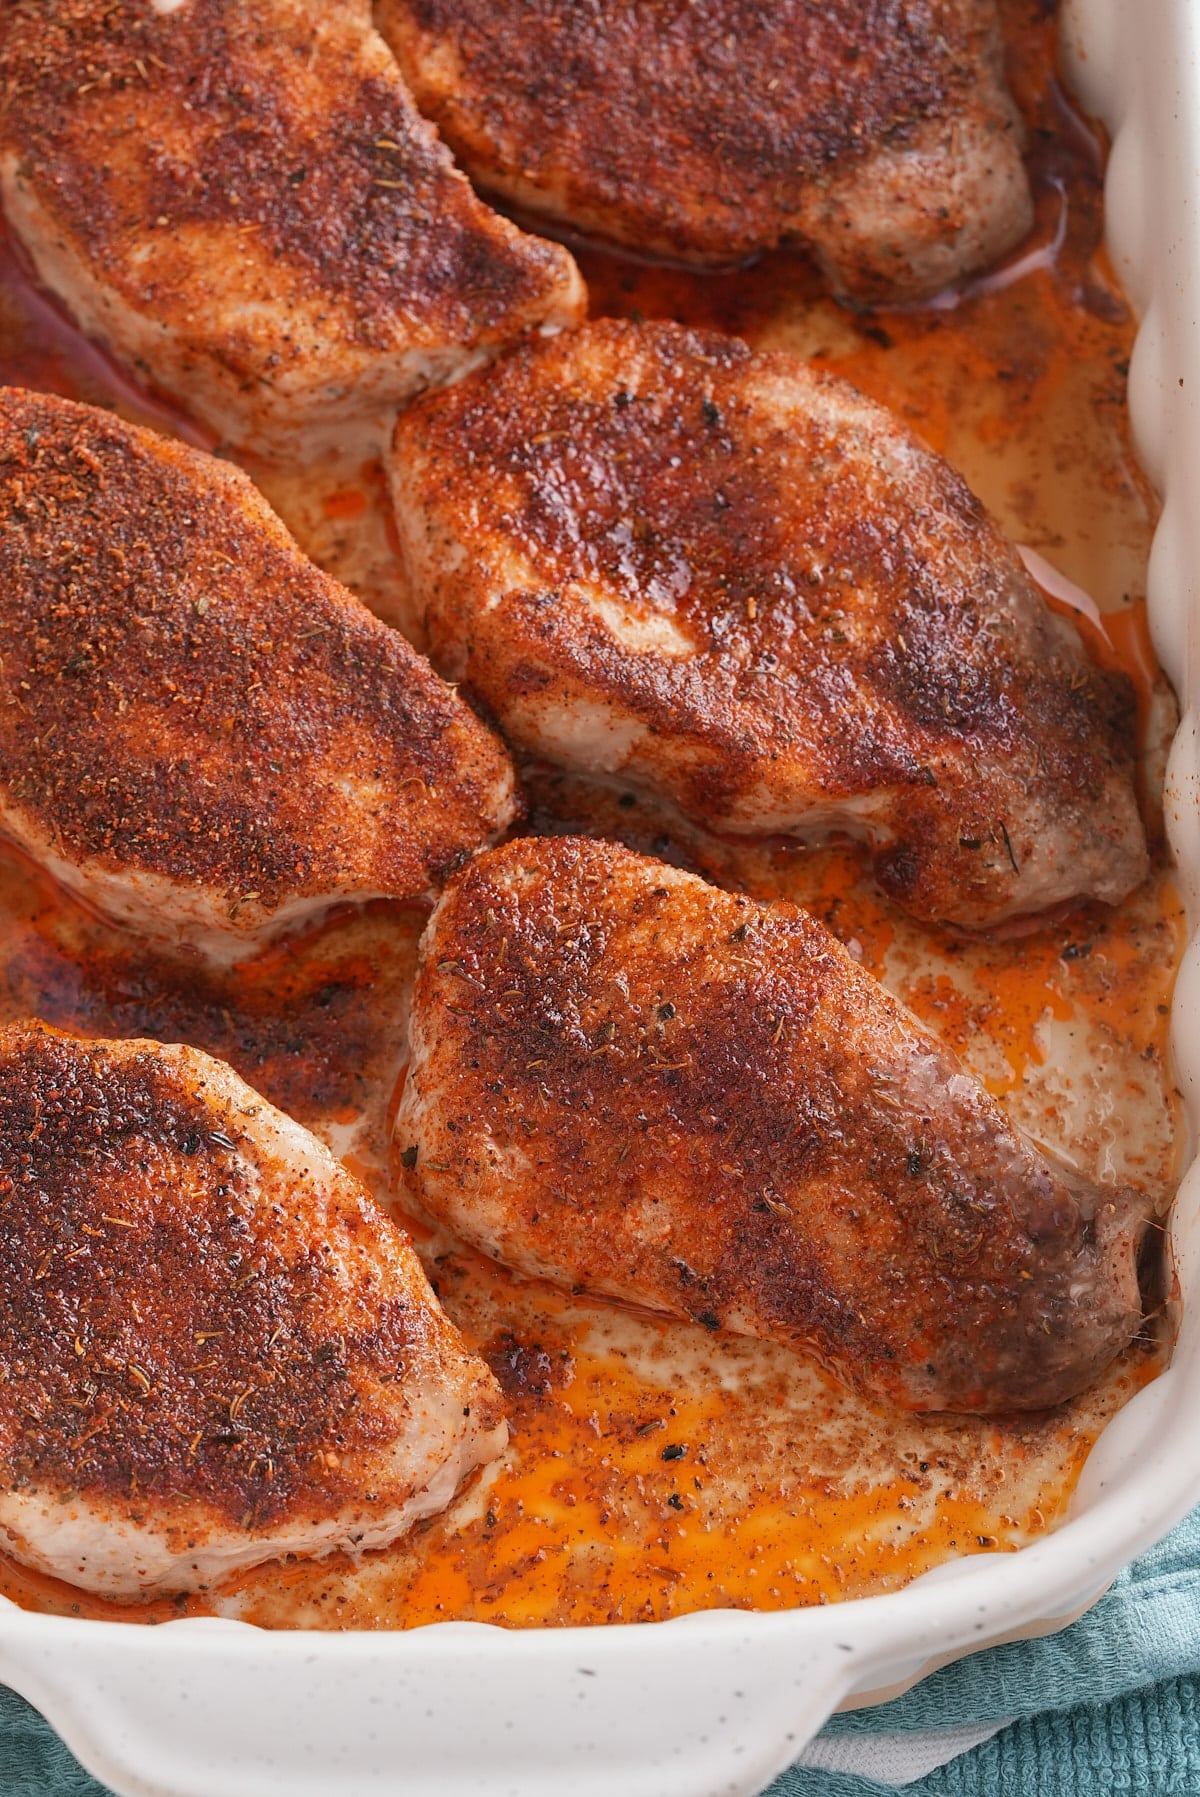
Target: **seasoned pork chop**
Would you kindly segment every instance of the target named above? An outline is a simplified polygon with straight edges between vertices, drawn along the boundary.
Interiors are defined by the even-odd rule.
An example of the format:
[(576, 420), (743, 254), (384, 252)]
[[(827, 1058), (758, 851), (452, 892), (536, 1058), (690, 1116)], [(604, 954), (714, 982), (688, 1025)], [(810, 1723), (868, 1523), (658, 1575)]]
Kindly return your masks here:
[(229, 441), (290, 459), (300, 450), (381, 446), (394, 407), (486, 358), (526, 329), (571, 323), (583, 309), (583, 286), (566, 250), (522, 233), (477, 200), (432, 128), (419, 118), (386, 46), (371, 28), (367, 0), (175, 0), (6, 0), (0, 43), (0, 189), (11, 227), (32, 258), (38, 274), (87, 331)]
[(1021, 125), (1005, 85), (995, 0), (775, 0), (624, 0), (602, 7), (549, 0), (377, 0), (376, 16), (420, 105), (476, 182), (556, 221), (652, 253), (690, 262), (727, 264), (791, 238), (809, 245), (838, 291), (868, 304), (927, 295), (1004, 253), (1029, 230), (1033, 213), (1021, 155)]
[(421, 897), (513, 819), (517, 803), (512, 765), (502, 745), (406, 642), (306, 560), (240, 470), (97, 411), (45, 395), (0, 388), (0, 827), (97, 908), (157, 941), (190, 943), (218, 962), (249, 955), (268, 937), (343, 900)]
[(962, 480), (879, 406), (785, 354), (755, 354), (738, 341), (672, 326), (603, 321), (534, 348), (421, 403), (398, 423), (390, 467), (393, 497), (414, 610), (424, 612), (431, 659), (485, 701), (511, 744), (537, 757), (653, 790), (703, 827), (740, 834), (849, 832), (872, 843), (879, 882), (916, 915), (982, 928), (1084, 895), (1116, 902), (1144, 877), (1148, 859), (1133, 786), (1133, 699), (1129, 680), (1093, 666), (1072, 627), (1054, 615)]
[(146, 1042), (79, 1042), (34, 1024), (0, 1030), (0, 1178), (5, 1220), (0, 1249), (5, 1298), (0, 1324), (0, 1525), (17, 1557), (72, 1583), (123, 1600), (191, 1589), (276, 1556), (378, 1548), (447, 1505), (465, 1475), (501, 1452), (507, 1438), (497, 1385), (439, 1308), (406, 1237), (318, 1141), (252, 1091), (227, 1067), (192, 1049)]
[(964, 1069), (806, 913), (786, 903), (764, 906), (621, 848), (587, 838), (520, 839), (478, 857), (445, 891), (425, 934), (413, 1008), (411, 1065), (395, 1129), (400, 1162), (424, 1211), (507, 1264), (564, 1285), (811, 1350), (868, 1391), (905, 1408), (990, 1412), (1050, 1406), (1081, 1391), (1140, 1327), (1137, 1251), (1149, 1208), (1128, 1190), (1099, 1188), (1038, 1153)]

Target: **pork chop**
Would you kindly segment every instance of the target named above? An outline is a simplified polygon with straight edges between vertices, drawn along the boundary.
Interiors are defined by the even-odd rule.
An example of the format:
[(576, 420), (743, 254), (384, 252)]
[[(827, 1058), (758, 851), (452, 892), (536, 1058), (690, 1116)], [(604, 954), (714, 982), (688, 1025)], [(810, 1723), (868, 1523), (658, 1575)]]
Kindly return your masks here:
[(423, 388), (453, 378), (531, 329), (574, 322), (585, 303), (582, 282), (566, 250), (521, 232), (478, 200), (432, 128), (420, 118), (363, 0), (259, 0), (253, 7), (231, 0), (7, 0), (0, 42), (0, 190), (10, 225), (42, 279), (87, 332), (226, 440), (280, 459), (331, 448), (370, 454), (382, 445), (393, 410)]
[(1151, 1206), (1131, 1190), (1095, 1185), (1036, 1150), (974, 1079), (809, 914), (787, 903), (763, 905), (595, 839), (525, 838), (482, 854), (449, 885), (425, 932), (412, 1012), (410, 1068), (394, 1131), (398, 1158), (414, 1202), (456, 1234), (519, 1271), (716, 1328), (771, 1339), (814, 1352), (843, 1377), (903, 1409), (990, 1412), (1043, 1408), (1078, 1394), (1131, 1338), (1141, 1321), (1137, 1258)]
[(497, 1384), (441, 1311), (406, 1236), (317, 1140), (254, 1093), (228, 1068), (193, 1049), (147, 1042), (80, 1042), (33, 1023), (0, 1030), (0, 1190), (5, 1208), (0, 1257), (6, 1299), (0, 1321), (0, 1527), (17, 1558), (79, 1586), (124, 1601), (198, 1588), (270, 1558), (379, 1548), (447, 1505), (465, 1475), (503, 1450), (507, 1435)]
[(722, 833), (816, 839), (838, 829), (870, 842), (881, 886), (916, 915), (982, 929), (1083, 896), (1117, 902), (1144, 877), (1149, 862), (1134, 787), (1134, 707), (1131, 682), (1092, 663), (1072, 625), (1051, 612), (1017, 556), (957, 474), (881, 407), (787, 354), (753, 352), (736, 340), (674, 326), (604, 320), (534, 346), (422, 403), (399, 420), (390, 461), (391, 488), (413, 611), (423, 616), (431, 660), (482, 699), (515, 749), (654, 792), (697, 824)]
[(1030, 229), (1033, 209), (1021, 156), (1022, 126), (1005, 82), (995, 0), (775, 0), (622, 0), (612, 5), (561, 5), (558, 0), (377, 0), (376, 17), (420, 105), (475, 182), (536, 214), (651, 254), (702, 264), (737, 262), (784, 240), (799, 240), (812, 250), (837, 292), (870, 304), (925, 296), (1001, 256)]
[(190, 946), (219, 963), (244, 958), (281, 931), (314, 920), (338, 902), (429, 896), (461, 860), (505, 829), (518, 808), (514, 771), (504, 747), (404, 640), (304, 558), (244, 474), (227, 464), (97, 411), (46, 395), (0, 388), (0, 827), (96, 909), (161, 944)]

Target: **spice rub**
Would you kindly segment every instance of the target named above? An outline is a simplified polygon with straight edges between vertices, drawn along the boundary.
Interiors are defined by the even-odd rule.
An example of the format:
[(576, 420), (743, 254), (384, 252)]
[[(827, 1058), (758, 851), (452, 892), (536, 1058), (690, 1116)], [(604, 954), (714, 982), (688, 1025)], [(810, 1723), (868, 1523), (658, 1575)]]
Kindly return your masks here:
[(155, 941), (182, 944), (218, 961), (246, 957), (268, 938), (343, 901), (421, 897), (514, 818), (518, 804), (512, 765), (502, 744), (404, 641), (305, 559), (243, 473), (199, 452), (54, 396), (0, 390), (0, 823), (72, 890)]
[(193, 1049), (144, 1042), (79, 1042), (35, 1024), (0, 1031), (0, 1192), (4, 1205), (0, 1268), (8, 1297), (0, 1324), (0, 1525), (18, 1558), (104, 1595), (135, 1600), (198, 1586), (280, 1554), (381, 1546), (448, 1502), (465, 1474), (501, 1450), (507, 1435), (495, 1383), (441, 1312), (405, 1236), (323, 1146), (217, 1062)]

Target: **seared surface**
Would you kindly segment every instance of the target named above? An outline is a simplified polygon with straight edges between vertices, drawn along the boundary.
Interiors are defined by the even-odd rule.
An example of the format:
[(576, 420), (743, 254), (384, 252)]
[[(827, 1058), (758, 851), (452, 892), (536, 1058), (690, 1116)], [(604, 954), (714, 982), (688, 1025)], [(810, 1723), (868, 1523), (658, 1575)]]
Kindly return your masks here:
[(786, 0), (767, 7), (748, 0), (629, 0), (603, 7), (509, 0), (379, 0), (375, 16), (417, 98), (473, 179), (541, 214), (642, 250), (701, 263), (736, 261), (790, 237), (808, 242), (837, 288), (867, 303), (926, 294), (1002, 254), (1028, 230), (1032, 215), (1015, 108), (1005, 87), (994, 0)]
[(516, 804), (512, 766), (501, 744), (405, 642), (303, 557), (240, 470), (102, 414), (52, 397), (0, 389), (0, 823), (56, 874), (107, 912), (161, 941), (187, 940), (220, 960), (246, 954), (266, 935), (347, 899), (422, 896), (512, 819)]
[(19, 1556), (74, 1583), (126, 1597), (191, 1587), (276, 1554), (379, 1545), (448, 1502), (461, 1477), (504, 1445), (499, 1389), (439, 1309), (406, 1238), (323, 1146), (246, 1087), (229, 1069), (194, 1050), (145, 1042), (82, 1043), (33, 1024), (0, 1031), (0, 1189), (4, 1203), (0, 1272), (6, 1294), (0, 1326), (0, 1519)]
[(420, 119), (362, 0), (327, 6), (316, 0), (191, 0), (161, 11), (148, 0), (8, 0), (0, 46), (0, 180), (8, 217), (43, 279), (91, 334), (232, 441), (290, 457), (298, 444), (381, 440), (390, 408), (494, 352), (530, 326), (575, 319), (584, 300), (578, 274), (566, 250), (521, 233), (478, 201), (430, 126)]
[(391, 462), (393, 500), (415, 609), (423, 612), (433, 662), (482, 698), (513, 745), (551, 761), (653, 790), (702, 826), (729, 833), (810, 837), (844, 829), (872, 843), (879, 882), (916, 915), (982, 928), (1083, 895), (1116, 902), (1146, 875), (1146, 849), (1133, 786), (1134, 722), (1130, 682), (1091, 664), (1072, 626), (1054, 616), (965, 483), (879, 406), (785, 354), (755, 354), (735, 340), (672, 326), (603, 321), (535, 346), (419, 405), (398, 421)]
[(412, 1058), (394, 1135), (402, 1167), (423, 1209), (507, 1264), (570, 1287), (811, 1350), (860, 1386), (905, 1408), (988, 1412), (1041, 1408), (1079, 1393), (1135, 1333), (1142, 1317), (1135, 1260), (1149, 1207), (1127, 1189), (1097, 1187), (1044, 1159), (955, 1060), (807, 912), (783, 903), (767, 907), (610, 844), (562, 838), (516, 841), (478, 857), (445, 892), (424, 939), (412, 1020)]

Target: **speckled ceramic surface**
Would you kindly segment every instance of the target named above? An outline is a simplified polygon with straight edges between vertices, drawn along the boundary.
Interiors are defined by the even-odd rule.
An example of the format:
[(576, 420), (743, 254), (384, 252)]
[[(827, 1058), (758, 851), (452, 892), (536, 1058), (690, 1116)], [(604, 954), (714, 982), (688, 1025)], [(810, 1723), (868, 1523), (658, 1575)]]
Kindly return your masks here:
[[(1200, 1376), (1200, 1179), (1193, 1168), (1175, 1208), (1175, 1244), (1185, 1312), (1172, 1367), (1119, 1413), (1091, 1453), (1068, 1525), (1016, 1554), (980, 1555), (941, 1567), (898, 1594), (775, 1615), (717, 1612), (632, 1628), (508, 1632), (474, 1624), (447, 1624), (403, 1634), (266, 1633), (231, 1621), (189, 1620), (154, 1628), (75, 1621), (0, 1606), (0, 1676), (44, 1711), (90, 1770), (127, 1797), (321, 1797), (377, 1793), (539, 1797), (568, 1787), (580, 1797), (739, 1797), (762, 1789), (837, 1705), (891, 1694), (946, 1658), (1010, 1636), (1039, 1633), (1079, 1612), (1124, 1564), (1200, 1499), (1200, 1441), (1194, 1425)], [(1110, 245), (1118, 272), (1144, 319), (1129, 379), (1138, 450), (1166, 502), (1151, 564), (1150, 607), (1156, 646), (1186, 710), (1168, 778), (1168, 819), (1192, 916), (1200, 915), (1200, 642), (1200, 512), (1191, 471), (1200, 468), (1200, 217), (1200, 9), (1189, 0), (1064, 0), (1066, 67), (1087, 108), (1108, 120), (1114, 139), (1108, 185)], [(1176, 1069), (1194, 1121), (1200, 1097), (1200, 944), (1192, 943), (1178, 983), (1174, 1016)]]

